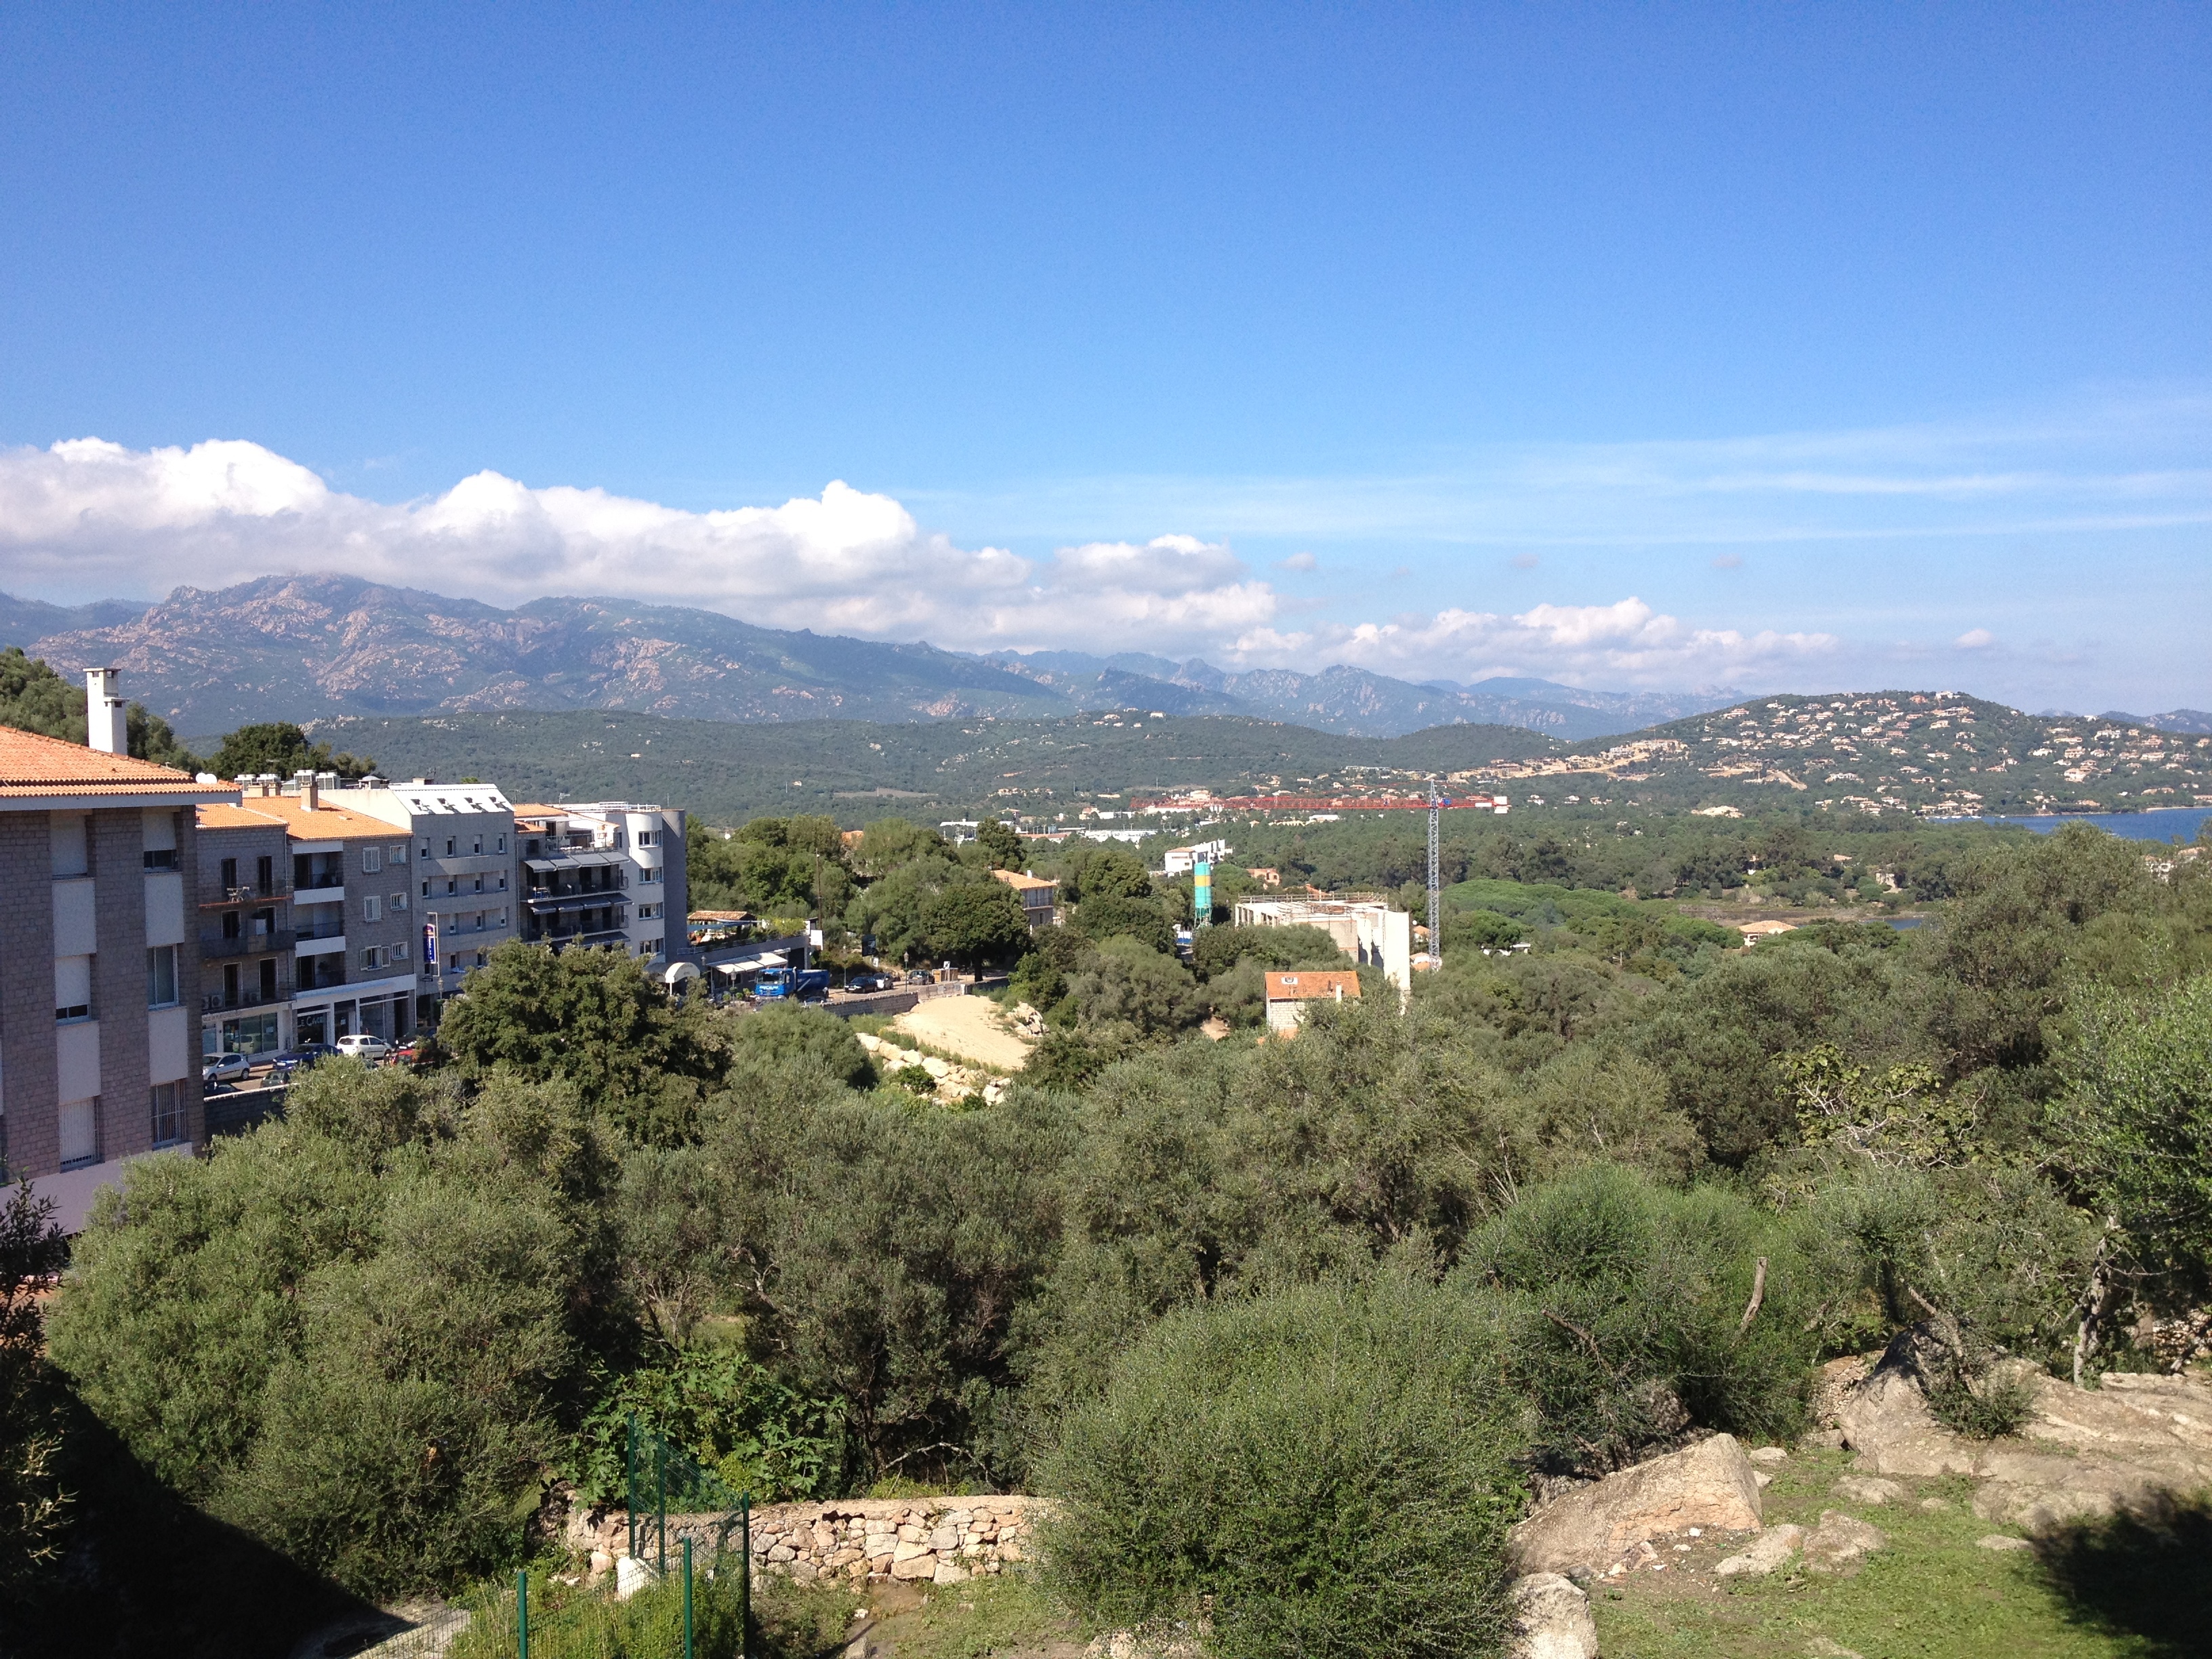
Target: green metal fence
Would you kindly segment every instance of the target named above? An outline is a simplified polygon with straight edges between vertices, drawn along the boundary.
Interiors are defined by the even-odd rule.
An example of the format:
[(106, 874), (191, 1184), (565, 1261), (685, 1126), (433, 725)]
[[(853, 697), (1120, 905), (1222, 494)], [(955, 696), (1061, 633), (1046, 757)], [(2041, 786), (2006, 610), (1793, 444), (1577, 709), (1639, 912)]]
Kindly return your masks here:
[(625, 1474), (628, 1555), (650, 1571), (651, 1580), (624, 1600), (620, 1567), (589, 1585), (544, 1571), (519, 1570), (511, 1581), (483, 1586), (459, 1600), (466, 1626), (455, 1633), (449, 1620), (398, 1636), (367, 1651), (366, 1659), (748, 1659), (757, 1650), (753, 1615), (750, 1499), (633, 1416), (629, 1423)]

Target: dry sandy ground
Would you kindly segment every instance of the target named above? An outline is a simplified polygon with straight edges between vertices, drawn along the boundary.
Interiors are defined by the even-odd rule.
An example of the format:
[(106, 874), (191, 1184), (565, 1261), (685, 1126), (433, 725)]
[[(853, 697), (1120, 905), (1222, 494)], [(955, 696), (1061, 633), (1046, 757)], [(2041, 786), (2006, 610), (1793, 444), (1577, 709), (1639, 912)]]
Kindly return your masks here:
[(1005, 1027), (999, 1006), (986, 997), (963, 996), (932, 999), (893, 1018), (893, 1028), (951, 1054), (1006, 1072), (1018, 1071), (1027, 1060), (1030, 1045)]

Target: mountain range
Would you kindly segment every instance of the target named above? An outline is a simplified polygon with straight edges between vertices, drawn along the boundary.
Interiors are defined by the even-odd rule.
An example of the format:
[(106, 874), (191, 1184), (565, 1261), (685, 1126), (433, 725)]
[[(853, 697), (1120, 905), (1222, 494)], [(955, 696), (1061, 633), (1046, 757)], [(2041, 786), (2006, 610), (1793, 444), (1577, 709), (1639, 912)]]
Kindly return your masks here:
[(71, 609), (0, 595), (0, 645), (16, 644), (69, 674), (99, 665), (123, 669), (126, 692), (197, 739), (254, 720), (384, 717), (491, 711), (626, 710), (741, 723), (837, 719), (887, 721), (1053, 717), (1114, 708), (1278, 720), (1345, 736), (1388, 738), (1438, 725), (1508, 724), (1571, 743), (1725, 707), (1742, 696), (1731, 689), (1678, 694), (1591, 692), (1528, 678), (1419, 684), (1343, 665), (1308, 675), (1281, 670), (1226, 672), (1198, 659), (1049, 652), (984, 655), (760, 628), (710, 611), (602, 598), (542, 598), (511, 610), (340, 575), (270, 576), (215, 592), (181, 586), (153, 605), (106, 600)]

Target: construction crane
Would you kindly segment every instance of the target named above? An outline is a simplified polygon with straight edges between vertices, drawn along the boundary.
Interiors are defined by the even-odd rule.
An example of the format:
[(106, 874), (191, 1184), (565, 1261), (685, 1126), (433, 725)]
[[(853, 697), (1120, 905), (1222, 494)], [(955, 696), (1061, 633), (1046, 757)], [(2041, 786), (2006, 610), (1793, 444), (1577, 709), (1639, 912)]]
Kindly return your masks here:
[(1432, 775), (1429, 781), (1427, 860), (1427, 889), (1428, 964), (1432, 970), (1441, 966), (1440, 822), (1442, 810), (1451, 804), (1443, 797), (1438, 780)]

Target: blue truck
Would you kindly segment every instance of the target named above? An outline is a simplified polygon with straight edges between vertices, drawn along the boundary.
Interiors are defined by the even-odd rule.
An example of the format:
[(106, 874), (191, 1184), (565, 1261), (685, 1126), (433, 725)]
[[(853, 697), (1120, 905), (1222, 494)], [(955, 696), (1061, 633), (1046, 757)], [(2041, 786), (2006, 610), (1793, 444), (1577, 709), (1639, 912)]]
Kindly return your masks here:
[(762, 1000), (817, 1001), (827, 1000), (831, 979), (828, 970), (785, 967), (764, 969), (757, 975), (754, 995)]

